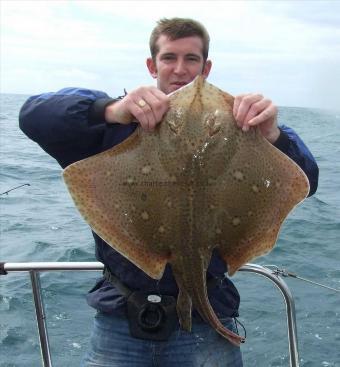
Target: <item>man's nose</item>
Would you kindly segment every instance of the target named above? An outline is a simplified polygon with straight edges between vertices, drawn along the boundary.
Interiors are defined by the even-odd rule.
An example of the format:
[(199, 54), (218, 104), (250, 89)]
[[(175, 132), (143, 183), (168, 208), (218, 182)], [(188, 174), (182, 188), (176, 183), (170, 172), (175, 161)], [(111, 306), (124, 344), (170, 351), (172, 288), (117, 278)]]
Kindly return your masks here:
[(174, 70), (174, 73), (182, 75), (183, 74), (185, 74), (186, 70), (186, 68), (184, 60), (178, 60), (176, 63)]

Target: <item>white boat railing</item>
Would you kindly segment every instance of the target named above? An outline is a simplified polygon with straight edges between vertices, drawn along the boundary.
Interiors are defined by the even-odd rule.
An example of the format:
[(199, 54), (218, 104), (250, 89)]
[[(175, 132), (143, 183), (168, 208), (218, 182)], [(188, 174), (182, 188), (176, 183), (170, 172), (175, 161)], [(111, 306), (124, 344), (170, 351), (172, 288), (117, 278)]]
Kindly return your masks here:
[[(19, 263), (11, 263), (0, 263), (0, 275), (4, 275), (10, 272), (29, 272), (31, 281), (33, 297), (34, 302), (41, 349), (42, 363), (43, 367), (52, 367), (52, 360), (50, 352), (48, 334), (46, 323), (46, 316), (44, 308), (44, 304), (41, 291), (40, 278), (40, 272), (61, 271), (86, 271), (103, 270), (103, 264), (99, 262), (41, 262)], [(280, 291), (284, 299), (286, 307), (288, 338), (290, 362), (290, 367), (299, 367), (298, 344), (296, 322), (296, 317), (294, 300), (290, 290), (284, 281), (275, 271), (259, 265), (253, 264), (246, 264), (239, 269), (239, 271), (246, 272), (251, 272), (259, 274), (265, 277), (274, 283)]]

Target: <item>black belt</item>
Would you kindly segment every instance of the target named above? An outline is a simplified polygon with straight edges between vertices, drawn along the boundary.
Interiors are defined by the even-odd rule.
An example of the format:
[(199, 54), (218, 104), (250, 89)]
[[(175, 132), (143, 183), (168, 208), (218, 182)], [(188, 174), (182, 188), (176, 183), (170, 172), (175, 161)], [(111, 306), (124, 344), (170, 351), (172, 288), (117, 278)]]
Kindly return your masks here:
[(105, 266), (103, 272), (103, 274), (104, 278), (117, 288), (124, 296), (129, 297), (133, 291), (129, 288), (123, 284), (123, 282), (110, 271), (109, 268)]

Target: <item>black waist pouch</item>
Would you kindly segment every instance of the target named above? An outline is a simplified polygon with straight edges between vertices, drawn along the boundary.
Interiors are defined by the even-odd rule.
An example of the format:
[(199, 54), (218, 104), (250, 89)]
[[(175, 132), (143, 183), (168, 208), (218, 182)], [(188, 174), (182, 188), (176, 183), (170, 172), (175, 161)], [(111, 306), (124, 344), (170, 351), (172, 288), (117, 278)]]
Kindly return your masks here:
[(176, 299), (172, 296), (156, 295), (141, 291), (135, 291), (130, 294), (127, 300), (127, 314), (131, 336), (142, 339), (162, 341), (167, 340), (179, 324), (176, 309)]

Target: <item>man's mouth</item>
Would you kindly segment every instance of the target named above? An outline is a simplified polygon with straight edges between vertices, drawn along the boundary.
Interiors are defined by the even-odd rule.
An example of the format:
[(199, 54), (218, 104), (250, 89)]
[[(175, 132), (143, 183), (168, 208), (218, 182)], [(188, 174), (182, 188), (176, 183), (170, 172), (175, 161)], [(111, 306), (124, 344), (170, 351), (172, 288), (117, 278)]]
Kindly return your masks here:
[(181, 87), (189, 83), (187, 82), (172, 82), (171, 84), (176, 86)]
[(188, 84), (187, 82), (173, 82), (171, 83), (170, 84), (171, 90), (174, 91), (175, 91)]

